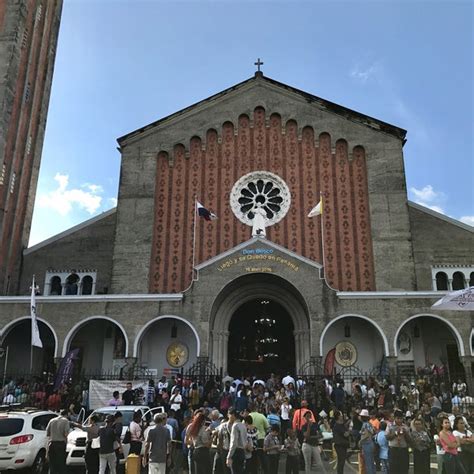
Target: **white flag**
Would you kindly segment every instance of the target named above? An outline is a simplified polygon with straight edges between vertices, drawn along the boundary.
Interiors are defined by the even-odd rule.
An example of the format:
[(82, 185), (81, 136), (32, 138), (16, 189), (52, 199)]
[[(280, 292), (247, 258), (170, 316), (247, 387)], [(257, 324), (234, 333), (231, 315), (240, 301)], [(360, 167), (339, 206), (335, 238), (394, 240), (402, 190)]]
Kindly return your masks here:
[(314, 217), (318, 215), (322, 215), (322, 198), (313, 209), (309, 212), (308, 217)]
[(43, 345), (40, 336), (36, 315), (36, 310), (35, 293), (36, 289), (34, 275), (31, 288), (31, 299), (30, 303), (31, 319), (31, 345), (38, 347), (43, 348)]
[(431, 309), (442, 310), (467, 311), (474, 311), (474, 287), (470, 287), (465, 289), (452, 292), (449, 293), (432, 305)]

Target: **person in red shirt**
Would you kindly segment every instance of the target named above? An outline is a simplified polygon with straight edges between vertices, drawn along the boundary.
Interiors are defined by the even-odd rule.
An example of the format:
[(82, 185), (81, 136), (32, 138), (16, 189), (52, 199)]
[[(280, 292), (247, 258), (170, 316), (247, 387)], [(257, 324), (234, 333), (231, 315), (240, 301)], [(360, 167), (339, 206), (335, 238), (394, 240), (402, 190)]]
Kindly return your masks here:
[(308, 402), (305, 400), (301, 400), (301, 408), (295, 410), (293, 417), (292, 424), (292, 428), (297, 431), (300, 431), (302, 427), (306, 424), (305, 413), (310, 411), (311, 415), (310, 418), (313, 423), (317, 422), (313, 413), (308, 407)]
[(47, 402), (47, 408), (52, 411), (59, 411), (61, 404), (61, 396), (59, 395), (57, 390), (54, 390), (52, 394), (48, 397)]

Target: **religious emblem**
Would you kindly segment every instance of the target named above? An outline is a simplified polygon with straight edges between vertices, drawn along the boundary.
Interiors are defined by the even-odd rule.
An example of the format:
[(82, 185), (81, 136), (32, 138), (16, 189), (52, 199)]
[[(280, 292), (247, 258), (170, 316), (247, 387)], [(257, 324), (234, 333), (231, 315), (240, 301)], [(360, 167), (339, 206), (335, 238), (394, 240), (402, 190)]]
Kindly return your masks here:
[(355, 364), (357, 357), (357, 350), (355, 346), (351, 342), (345, 341), (341, 341), (336, 345), (335, 350), (335, 359), (338, 365), (342, 367), (349, 367)]
[(186, 345), (180, 342), (174, 342), (169, 345), (166, 354), (168, 364), (172, 367), (177, 368), (181, 367), (187, 363), (189, 355), (188, 349)]
[(406, 354), (410, 353), (411, 349), (411, 341), (410, 337), (408, 333), (404, 331), (402, 331), (399, 336), (398, 340), (398, 344), (399, 350), (402, 354)]
[(252, 226), (252, 237), (265, 237), (266, 233), (266, 228), (275, 224), (285, 217), (289, 209), (291, 202), (291, 195), (288, 187), (284, 181), (276, 174), (266, 171), (255, 171), (242, 176), (234, 185), (230, 194), (230, 200), (231, 208), (234, 214), (239, 220), (247, 225)]

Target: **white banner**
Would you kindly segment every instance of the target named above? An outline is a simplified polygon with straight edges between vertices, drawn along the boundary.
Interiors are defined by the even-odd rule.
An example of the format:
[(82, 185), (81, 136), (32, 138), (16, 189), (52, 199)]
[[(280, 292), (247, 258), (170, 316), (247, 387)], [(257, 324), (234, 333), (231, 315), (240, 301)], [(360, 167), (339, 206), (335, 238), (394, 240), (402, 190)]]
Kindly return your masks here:
[(43, 346), (40, 336), (39, 330), (36, 317), (37, 316), (36, 309), (36, 305), (35, 298), (36, 292), (35, 277), (33, 276), (31, 291), (30, 309), (31, 317), (31, 345), (42, 348)]
[[(89, 385), (89, 409), (94, 410), (108, 406), (109, 401), (114, 397), (112, 395), (114, 391), (119, 391), (121, 400), (122, 393), (126, 390), (126, 386), (129, 381), (125, 380), (90, 380)], [(145, 397), (146, 397), (148, 384), (148, 381), (131, 381), (133, 389), (143, 388)]]
[(445, 296), (432, 305), (431, 309), (444, 310), (467, 311), (474, 311), (474, 287), (470, 287), (465, 289), (449, 293)]

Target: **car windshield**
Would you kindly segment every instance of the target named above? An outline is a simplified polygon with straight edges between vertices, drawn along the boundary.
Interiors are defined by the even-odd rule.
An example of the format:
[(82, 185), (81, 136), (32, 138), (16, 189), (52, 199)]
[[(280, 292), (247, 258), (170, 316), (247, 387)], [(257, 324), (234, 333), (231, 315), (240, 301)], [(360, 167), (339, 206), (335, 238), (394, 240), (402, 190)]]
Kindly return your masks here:
[[(108, 415), (114, 415), (115, 411), (102, 411), (98, 410), (93, 412), (91, 416), (94, 415), (98, 417), (99, 419), (97, 424), (101, 425), (105, 424), (105, 420)], [(129, 426), (131, 422), (133, 419), (134, 411), (120, 411), (122, 414), (122, 422), (123, 426)]]
[(24, 420), (21, 418), (2, 418), (0, 421), (0, 437), (5, 436), (10, 436), (19, 433), (23, 428), (24, 424)]

